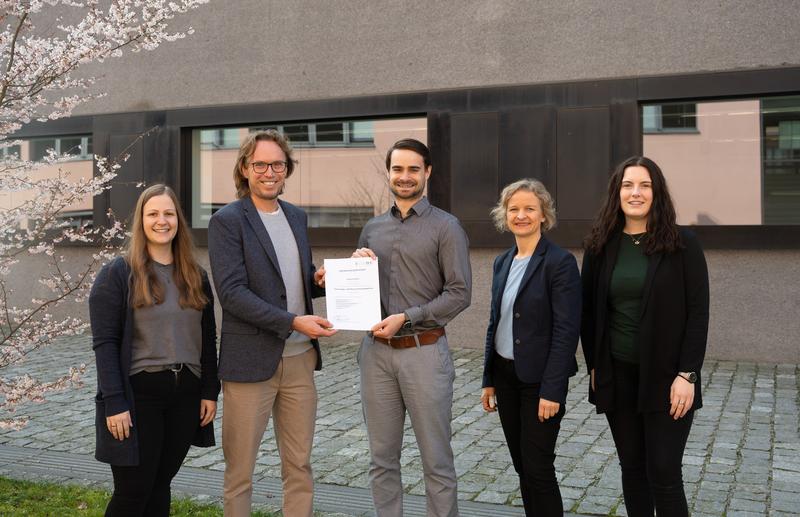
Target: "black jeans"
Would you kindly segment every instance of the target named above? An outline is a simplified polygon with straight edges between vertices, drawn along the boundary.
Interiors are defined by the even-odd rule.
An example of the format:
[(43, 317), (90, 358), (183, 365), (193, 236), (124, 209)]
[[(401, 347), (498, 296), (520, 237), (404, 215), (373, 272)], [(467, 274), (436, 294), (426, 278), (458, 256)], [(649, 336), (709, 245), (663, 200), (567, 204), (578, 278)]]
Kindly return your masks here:
[(682, 458), (692, 423), (693, 411), (689, 411), (685, 417), (675, 421), (668, 411), (640, 413), (637, 408), (639, 365), (614, 360), (615, 391), (615, 410), (606, 414), (615, 443), (621, 465), (624, 500), (629, 517), (652, 517), (655, 510), (659, 516), (681, 517), (689, 515), (682, 479)]
[(562, 500), (555, 473), (554, 463), (556, 442), (565, 409), (563, 403), (557, 414), (541, 423), (538, 418), (539, 394), (540, 385), (524, 383), (517, 377), (514, 367), (514, 363), (495, 354), (493, 361), (493, 375), (499, 415), (514, 467), (520, 478), (520, 487), (526, 516), (563, 516)]
[(157, 517), (169, 515), (171, 494), (170, 489), (171, 480), (177, 473), (189, 449), (200, 420), (200, 380), (185, 367), (176, 375), (170, 370), (153, 373), (142, 372), (132, 376), (131, 381), (135, 398), (136, 419), (134, 423), (137, 429), (139, 444), (139, 465), (131, 467), (112, 466), (114, 492), (106, 510), (105, 516), (138, 516)]

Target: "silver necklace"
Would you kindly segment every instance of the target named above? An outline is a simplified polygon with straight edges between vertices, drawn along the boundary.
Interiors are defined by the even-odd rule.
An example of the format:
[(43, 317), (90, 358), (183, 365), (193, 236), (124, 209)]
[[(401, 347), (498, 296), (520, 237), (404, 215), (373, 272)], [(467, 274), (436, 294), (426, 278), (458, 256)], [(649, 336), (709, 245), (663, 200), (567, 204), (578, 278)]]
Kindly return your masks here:
[(632, 241), (634, 245), (638, 246), (640, 244), (647, 234), (647, 232), (643, 232), (645, 233), (638, 234), (638, 238), (633, 234), (628, 234)]

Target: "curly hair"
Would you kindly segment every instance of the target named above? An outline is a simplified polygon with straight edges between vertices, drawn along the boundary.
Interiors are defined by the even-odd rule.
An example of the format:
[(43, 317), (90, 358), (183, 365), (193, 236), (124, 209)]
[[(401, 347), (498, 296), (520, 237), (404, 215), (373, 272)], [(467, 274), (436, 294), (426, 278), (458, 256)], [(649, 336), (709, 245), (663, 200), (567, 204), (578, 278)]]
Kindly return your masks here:
[(673, 252), (683, 247), (676, 219), (676, 212), (662, 170), (653, 160), (643, 156), (633, 156), (621, 162), (615, 169), (608, 182), (607, 194), (590, 232), (583, 242), (585, 250), (593, 254), (599, 254), (612, 236), (624, 228), (625, 220), (620, 201), (620, 192), (625, 170), (629, 167), (641, 166), (648, 170), (652, 184), (653, 200), (648, 216), (644, 250), (647, 255), (665, 252)]

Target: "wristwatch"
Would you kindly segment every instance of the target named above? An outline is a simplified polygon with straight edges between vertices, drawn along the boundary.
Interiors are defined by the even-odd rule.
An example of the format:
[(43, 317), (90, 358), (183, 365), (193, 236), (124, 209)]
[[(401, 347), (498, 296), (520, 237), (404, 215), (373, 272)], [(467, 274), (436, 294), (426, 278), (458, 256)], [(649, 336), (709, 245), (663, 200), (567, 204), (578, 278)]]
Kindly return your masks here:
[(403, 311), (403, 314), (405, 318), (405, 320), (401, 328), (401, 329), (406, 330), (411, 330), (413, 326), (413, 325), (407, 313)]
[(688, 382), (694, 384), (697, 380), (697, 376), (695, 372), (679, 372), (678, 375)]

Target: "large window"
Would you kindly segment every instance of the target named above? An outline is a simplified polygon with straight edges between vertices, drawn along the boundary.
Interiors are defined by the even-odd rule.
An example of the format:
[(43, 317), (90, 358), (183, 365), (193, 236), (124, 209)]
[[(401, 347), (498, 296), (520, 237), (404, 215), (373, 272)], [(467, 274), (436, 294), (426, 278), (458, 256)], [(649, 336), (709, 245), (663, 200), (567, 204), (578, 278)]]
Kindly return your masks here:
[[(800, 96), (743, 99), (724, 101), (642, 106), (644, 154), (655, 160), (663, 170), (676, 205), (679, 224), (722, 225), (800, 224)], [(693, 106), (694, 130), (674, 133), (648, 131), (646, 113), (664, 112), (664, 106)]]
[[(202, 128), (193, 131), (192, 168), (192, 194), (191, 211), (193, 228), (206, 228), (212, 213), (236, 198), (232, 174), (240, 142), (250, 132), (268, 128), (277, 129), (290, 138), (298, 163), (292, 176), (287, 180), (285, 191), (281, 198), (304, 208), (308, 215), (308, 227), (361, 227), (371, 217), (388, 209), (391, 199), (388, 189), (384, 159), (387, 151), (396, 140), (409, 137), (427, 141), (427, 120), (423, 118), (338, 121), (307, 121), (278, 124), (269, 122), (236, 128)], [(211, 145), (210, 142), (220, 142), (222, 137), (227, 145)]]

